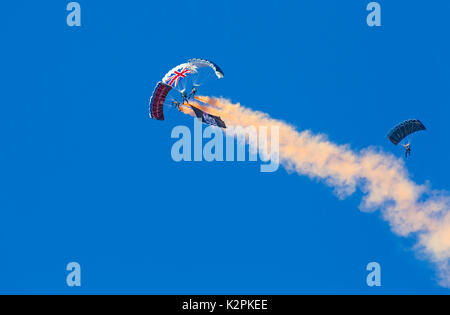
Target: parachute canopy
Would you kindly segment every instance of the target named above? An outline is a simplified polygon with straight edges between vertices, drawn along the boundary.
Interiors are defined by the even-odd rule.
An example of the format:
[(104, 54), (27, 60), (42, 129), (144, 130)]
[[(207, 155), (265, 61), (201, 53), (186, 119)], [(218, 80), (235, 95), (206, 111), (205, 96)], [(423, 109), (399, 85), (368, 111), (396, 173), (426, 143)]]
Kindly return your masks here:
[[(172, 101), (166, 104), (173, 106), (174, 101), (178, 101), (185, 92), (191, 90), (195, 87), (200, 86), (212, 77), (219, 79), (224, 78), (224, 73), (218, 65), (208, 60), (195, 58), (196, 59), (191, 59), (187, 62), (179, 65), (169, 71), (157, 85), (150, 101), (149, 112), (151, 118), (158, 120), (164, 120), (164, 115), (163, 111), (164, 105), (169, 94)], [(178, 92), (176, 93), (168, 94), (172, 91)]]
[[(224, 73), (218, 65), (208, 60), (204, 59), (199, 59), (190, 59), (187, 63), (181, 64), (174, 68), (165, 75), (162, 81), (163, 82), (175, 88), (177, 87), (181, 80), (185, 81), (198, 81), (200, 75), (199, 71), (204, 68), (213, 70), (217, 78), (220, 79), (224, 78)], [(194, 85), (199, 85), (195, 82), (194, 82)], [(205, 79), (204, 77), (199, 79)], [(183, 84), (183, 90), (185, 87)]]
[(192, 59), (187, 62), (197, 68), (199, 68), (208, 67), (213, 69), (217, 77), (220, 79), (224, 78), (224, 73), (220, 67), (216, 64), (208, 60), (204, 59)]
[(196, 73), (196, 69), (188, 63), (183, 64), (179, 65), (168, 72), (164, 77), (162, 81), (162, 82), (175, 88), (176, 87), (178, 86), (180, 79), (184, 79), (189, 75)]
[(397, 145), (404, 139), (410, 135), (419, 131), (427, 130), (426, 129), (426, 128), (421, 121), (417, 120), (413, 119), (415, 120), (408, 120), (404, 122), (403, 122), (396, 126), (388, 133), (388, 137), (391, 142), (395, 145)]

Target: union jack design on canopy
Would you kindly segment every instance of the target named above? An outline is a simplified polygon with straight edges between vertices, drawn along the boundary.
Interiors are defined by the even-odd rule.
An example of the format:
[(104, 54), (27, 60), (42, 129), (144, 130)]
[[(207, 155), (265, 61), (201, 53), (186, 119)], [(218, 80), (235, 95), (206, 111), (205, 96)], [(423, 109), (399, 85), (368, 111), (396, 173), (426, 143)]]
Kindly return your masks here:
[[(211, 115), (198, 109), (193, 108), (194, 103), (202, 102), (204, 109), (211, 105), (204, 102), (196, 96), (200, 87), (209, 79), (214, 76), (217, 79), (224, 79), (224, 73), (218, 65), (206, 59), (195, 58), (189, 60), (185, 63), (179, 65), (170, 70), (157, 85), (150, 100), (149, 109), (149, 115), (152, 119), (159, 120), (164, 120), (164, 108), (167, 106), (175, 108), (184, 113), (195, 114), (198, 118), (200, 114), (203, 123), (218, 126), (222, 128), (226, 128), (225, 124), (219, 117)], [(185, 110), (192, 107), (194, 113)], [(194, 102), (192, 105), (190, 102)]]
[(192, 68), (185, 64), (180, 66), (176, 68), (171, 71), (164, 77), (163, 82), (173, 87), (177, 87), (178, 83), (179, 83), (180, 79), (185, 79), (189, 73), (190, 75), (196, 71), (192, 69)]

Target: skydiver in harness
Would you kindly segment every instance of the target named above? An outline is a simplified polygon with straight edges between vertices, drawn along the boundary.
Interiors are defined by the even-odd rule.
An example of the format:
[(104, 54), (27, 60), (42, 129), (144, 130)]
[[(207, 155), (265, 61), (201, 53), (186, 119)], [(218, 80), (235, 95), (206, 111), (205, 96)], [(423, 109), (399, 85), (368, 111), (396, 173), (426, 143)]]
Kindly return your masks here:
[(189, 97), (186, 93), (186, 92), (183, 91), (182, 94), (182, 103), (183, 105), (187, 103), (188, 105), (189, 103), (190, 95)]
[(406, 151), (405, 154), (405, 158), (409, 158), (407, 157), (411, 155), (411, 145), (409, 141), (408, 142), (408, 143), (403, 145), (403, 147), (404, 147)]
[(187, 93), (183, 91), (181, 94), (182, 94), (182, 104), (189, 104), (189, 100), (193, 98), (193, 96), (194, 98), (197, 92), (197, 89), (194, 87), (191, 91), (189, 95), (185, 94)]
[(197, 90), (195, 86), (191, 91), (191, 93), (189, 95), (189, 99), (194, 98), (197, 92)]

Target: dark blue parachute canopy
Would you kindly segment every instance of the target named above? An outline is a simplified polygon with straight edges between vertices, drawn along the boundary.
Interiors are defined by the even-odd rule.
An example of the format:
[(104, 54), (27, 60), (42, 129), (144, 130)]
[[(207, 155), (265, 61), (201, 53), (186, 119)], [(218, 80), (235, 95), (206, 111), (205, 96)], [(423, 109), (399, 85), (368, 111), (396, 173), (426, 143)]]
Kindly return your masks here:
[(404, 139), (410, 135), (416, 132), (426, 130), (426, 128), (421, 121), (415, 119), (413, 120), (408, 120), (402, 123), (401, 123), (395, 127), (388, 133), (388, 137), (391, 142), (395, 145), (397, 145)]

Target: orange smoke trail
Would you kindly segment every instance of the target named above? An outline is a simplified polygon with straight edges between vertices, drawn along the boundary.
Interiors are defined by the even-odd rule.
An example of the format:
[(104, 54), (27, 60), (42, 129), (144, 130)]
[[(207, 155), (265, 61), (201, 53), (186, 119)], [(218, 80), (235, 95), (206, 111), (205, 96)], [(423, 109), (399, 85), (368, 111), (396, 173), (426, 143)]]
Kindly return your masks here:
[[(218, 109), (215, 109), (209, 106), (202, 105), (197, 102), (190, 101), (189, 105), (186, 105), (180, 106), (179, 110), (184, 113), (192, 116), (195, 117), (195, 115), (193, 111), (189, 106), (191, 106), (206, 112), (210, 114), (217, 115), (219, 113)], [(206, 103), (206, 98), (195, 97), (195, 99), (196, 99), (204, 103)]]
[(184, 106), (180, 106), (179, 108), (180, 112), (193, 116), (195, 116), (193, 110), (189, 107)]
[(195, 99), (201, 102), (206, 103), (207, 103), (208, 99), (207, 97), (199, 96), (194, 96), (194, 100)]
[[(295, 128), (281, 121), (270, 118), (267, 114), (249, 109), (238, 104), (234, 104), (225, 99), (202, 97), (203, 101), (217, 108), (216, 114), (224, 120), (229, 128), (226, 132), (236, 132), (232, 126), (250, 127), (269, 126), (278, 126), (280, 135), (279, 144), (280, 162), (284, 167), (299, 174), (323, 180), (326, 184), (334, 188), (338, 197), (344, 198), (352, 194), (359, 187), (365, 195), (359, 208), (364, 211), (382, 210), (383, 218), (389, 222), (393, 230), (397, 234), (405, 237), (414, 234), (418, 236), (417, 249), (437, 266), (441, 285), (450, 288), (450, 197), (445, 193), (439, 193), (431, 190), (426, 185), (419, 185), (412, 181), (403, 161), (391, 155), (372, 148), (357, 152), (351, 150), (348, 146), (334, 144), (321, 135), (316, 135), (309, 131), (298, 132)], [(255, 148), (257, 144), (250, 141), (248, 145)], [(270, 142), (270, 137), (266, 140)]]

